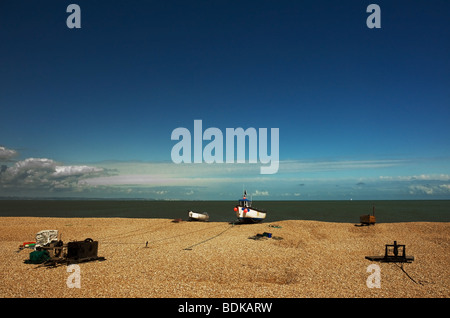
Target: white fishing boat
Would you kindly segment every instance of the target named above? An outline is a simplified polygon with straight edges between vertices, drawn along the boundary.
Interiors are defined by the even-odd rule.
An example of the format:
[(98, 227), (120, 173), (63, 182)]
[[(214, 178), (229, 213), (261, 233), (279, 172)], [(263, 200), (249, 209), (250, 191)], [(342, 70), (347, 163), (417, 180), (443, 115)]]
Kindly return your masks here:
[(209, 220), (209, 216), (208, 213), (204, 212), (205, 213), (201, 213), (190, 211), (189, 212), (189, 219), (193, 221), (207, 221)]
[(234, 210), (238, 219), (242, 223), (257, 223), (263, 221), (266, 217), (266, 211), (253, 207), (252, 206), (252, 200), (247, 199), (247, 194), (245, 190), (244, 192), (243, 198), (238, 200), (238, 205), (235, 206)]

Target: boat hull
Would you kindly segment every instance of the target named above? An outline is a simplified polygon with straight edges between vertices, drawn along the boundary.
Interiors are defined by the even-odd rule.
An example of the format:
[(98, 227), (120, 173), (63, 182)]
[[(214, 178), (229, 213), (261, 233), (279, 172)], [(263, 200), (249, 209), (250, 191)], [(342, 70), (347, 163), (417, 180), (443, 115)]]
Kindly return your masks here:
[(266, 217), (266, 213), (252, 208), (245, 208), (237, 205), (238, 211), (236, 211), (236, 215), (240, 223), (258, 223), (263, 221)]

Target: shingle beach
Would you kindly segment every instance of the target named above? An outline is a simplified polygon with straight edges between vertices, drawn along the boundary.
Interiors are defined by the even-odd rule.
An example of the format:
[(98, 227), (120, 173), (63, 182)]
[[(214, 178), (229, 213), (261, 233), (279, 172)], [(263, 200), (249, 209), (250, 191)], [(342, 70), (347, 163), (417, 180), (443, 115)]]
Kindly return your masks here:
[[(309, 298), (347, 297), (370, 298), (446, 298), (450, 297), (450, 223), (413, 222), (405, 223), (379, 223), (373, 226), (358, 226), (354, 224), (293, 220), (246, 225), (233, 225), (226, 222), (174, 222), (168, 219), (80, 218), (1, 217), (0, 225), (0, 298), (26, 297), (89, 298), (126, 298), (130, 297), (149, 298)], [(48, 267), (25, 263), (32, 249), (17, 251), (21, 243), (34, 240), (38, 231), (56, 228), (64, 243), (90, 238), (99, 242), (98, 255), (104, 257), (104, 261), (80, 263), (80, 288), (69, 288), (67, 282), (70, 275), (67, 265)], [(414, 262), (406, 264), (382, 263), (367, 260), (365, 256), (384, 254), (384, 246), (395, 241), (406, 246), (406, 254), (414, 257)], [(380, 266), (381, 288), (369, 288), (367, 282), (371, 272), (366, 271), (371, 263)], [(266, 232), (273, 237), (256, 240), (251, 237)]]

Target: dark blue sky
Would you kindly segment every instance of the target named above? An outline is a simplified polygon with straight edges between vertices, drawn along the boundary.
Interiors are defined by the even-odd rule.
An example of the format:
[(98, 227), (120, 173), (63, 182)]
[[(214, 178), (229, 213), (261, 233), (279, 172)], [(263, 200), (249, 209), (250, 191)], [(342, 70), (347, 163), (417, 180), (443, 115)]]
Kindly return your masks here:
[[(394, 165), (388, 177), (406, 177), (440, 175), (438, 187), (446, 189), (447, 180), (443, 176), (449, 175), (450, 105), (450, 2), (444, 1), (189, 1), (2, 1), (0, 5), (0, 107), (1, 111), (0, 146), (18, 151), (13, 160), (8, 157), (8, 167), (27, 158), (48, 158), (62, 165), (87, 165), (105, 168), (100, 162), (115, 160), (130, 163), (135, 160), (148, 163), (171, 162), (170, 152), (175, 142), (170, 139), (171, 132), (178, 127), (193, 129), (193, 119), (202, 119), (204, 127), (217, 127), (224, 131), (228, 127), (280, 128), (280, 160), (288, 162), (380, 162), (384, 160), (413, 161), (412, 165)], [(304, 184), (304, 178), (324, 178), (328, 171), (336, 173), (335, 167), (318, 176), (297, 167), (272, 178), (294, 179), (297, 184)], [(357, 169), (338, 170), (338, 178), (378, 178), (389, 172)], [(66, 27), (67, 5), (77, 3), (81, 9), (81, 29), (70, 29)], [(381, 7), (381, 29), (368, 29), (366, 7), (373, 2)], [(270, 192), (259, 187), (262, 183), (255, 179), (254, 188)]]

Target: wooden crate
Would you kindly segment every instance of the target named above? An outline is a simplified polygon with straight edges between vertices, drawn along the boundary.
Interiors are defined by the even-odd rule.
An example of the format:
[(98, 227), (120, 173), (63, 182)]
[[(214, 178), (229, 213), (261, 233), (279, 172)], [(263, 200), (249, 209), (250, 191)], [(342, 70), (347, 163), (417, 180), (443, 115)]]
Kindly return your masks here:
[(374, 215), (363, 215), (361, 216), (360, 217), (360, 223), (370, 225), (370, 224), (374, 224), (376, 223), (376, 219)]

